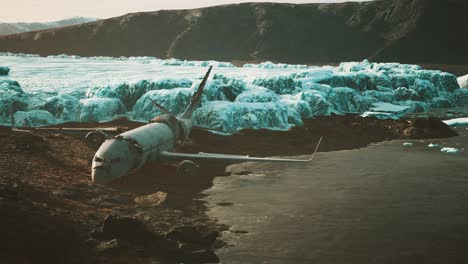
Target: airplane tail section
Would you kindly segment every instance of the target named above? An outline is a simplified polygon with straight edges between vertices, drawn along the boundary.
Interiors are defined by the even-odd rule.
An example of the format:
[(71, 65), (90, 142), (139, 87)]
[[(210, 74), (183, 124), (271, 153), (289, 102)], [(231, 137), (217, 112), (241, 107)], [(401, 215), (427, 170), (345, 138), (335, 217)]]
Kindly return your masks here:
[(199, 105), (202, 98), (203, 90), (206, 84), (208, 78), (210, 74), (212, 67), (211, 65), (208, 70), (198, 88), (198, 89), (193, 95), (192, 99), (190, 103), (184, 112), (181, 116), (181, 118), (185, 119), (189, 119), (192, 117), (193, 113)]

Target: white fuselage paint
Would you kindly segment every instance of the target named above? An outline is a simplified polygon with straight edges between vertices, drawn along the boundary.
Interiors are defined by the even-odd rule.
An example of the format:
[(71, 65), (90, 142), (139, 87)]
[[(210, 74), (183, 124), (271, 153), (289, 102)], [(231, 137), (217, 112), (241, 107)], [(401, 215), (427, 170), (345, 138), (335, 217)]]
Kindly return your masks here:
[[(93, 160), (92, 169), (92, 178), (94, 183), (108, 183), (116, 179), (125, 175), (133, 169), (138, 169), (148, 162), (159, 160), (161, 151), (172, 151), (178, 139), (176, 139), (172, 129), (167, 124), (161, 123), (150, 123), (118, 135), (111, 139), (106, 140), (97, 151)], [(190, 121), (186, 124), (185, 120), (181, 120), (187, 128), (189, 133), (191, 126)], [(188, 132), (187, 134), (183, 136), (188, 136)]]

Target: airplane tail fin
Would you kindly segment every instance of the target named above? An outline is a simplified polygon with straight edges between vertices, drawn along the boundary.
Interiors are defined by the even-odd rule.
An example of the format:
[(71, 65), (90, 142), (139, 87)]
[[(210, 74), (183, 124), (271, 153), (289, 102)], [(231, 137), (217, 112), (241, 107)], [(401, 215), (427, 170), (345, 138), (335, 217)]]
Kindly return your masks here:
[(192, 99), (190, 103), (184, 112), (181, 116), (181, 118), (188, 119), (192, 117), (194, 111), (195, 111), (199, 104), (202, 98), (202, 94), (208, 78), (210, 74), (212, 67), (213, 66), (210, 66), (202, 81), (199, 86), (197, 91), (193, 94)]

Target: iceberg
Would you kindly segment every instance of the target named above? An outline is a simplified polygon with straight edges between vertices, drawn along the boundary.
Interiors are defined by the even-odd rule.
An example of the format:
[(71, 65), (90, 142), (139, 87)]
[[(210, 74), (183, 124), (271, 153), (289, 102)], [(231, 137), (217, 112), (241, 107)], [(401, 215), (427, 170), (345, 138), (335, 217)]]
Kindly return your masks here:
[(86, 93), (87, 97), (110, 98), (116, 98), (120, 99), (123, 104), (129, 109), (130, 109), (135, 105), (136, 101), (142, 97), (145, 93), (151, 90), (169, 89), (180, 88), (187, 88), (192, 86), (192, 82), (188, 79), (184, 78), (178, 79), (168, 78), (164, 78), (159, 80), (155, 81), (142, 80), (134, 83), (121, 83), (113, 85), (101, 86), (92, 87), (88, 89)]
[(285, 130), (291, 127), (288, 121), (289, 119), (287, 107), (281, 104), (273, 102), (265, 103), (238, 103), (223, 101), (214, 101), (216, 102), (211, 102), (197, 109), (194, 114), (194, 119), (197, 124), (224, 130), (230, 132), (234, 132), (245, 128), (256, 129), (266, 128), (273, 129), (280, 129)]
[(261, 86), (266, 88), (276, 93), (281, 95), (284, 94), (292, 94), (300, 89), (296, 87), (296, 83), (292, 77), (288, 76), (274, 76), (272, 77), (266, 77), (255, 79), (253, 82), (254, 85)]
[(76, 120), (76, 114), (78, 110), (79, 101), (76, 97), (69, 94), (63, 94), (48, 98), (44, 106), (44, 109), (51, 113), (55, 118), (60, 119), (64, 121), (72, 121)]
[(243, 92), (236, 97), (235, 102), (259, 102), (263, 103), (268, 102), (274, 102), (279, 100), (279, 95), (278, 95), (272, 91), (262, 87), (251, 87), (251, 88)]
[[(190, 102), (192, 96), (194, 92), (194, 90), (190, 88), (176, 88), (168, 90), (154, 90), (150, 91), (145, 94), (138, 100), (133, 108), (133, 118), (137, 120), (144, 121), (150, 120), (156, 116), (163, 114), (160, 110), (154, 106), (150, 99), (157, 102), (164, 107), (174, 114), (177, 115), (183, 112), (186, 108)], [(202, 101), (203, 106), (203, 101), (207, 101), (205, 97)]]
[(451, 101), (452, 101), (454, 105), (462, 107), (467, 107), (468, 105), (468, 89), (457, 89), (459, 90), (455, 90), (449, 97)]
[[(376, 63), (365, 60), (361, 62), (344, 62), (337, 66), (308, 66), (266, 62), (259, 64), (236, 67), (230, 63), (213, 61), (192, 61), (173, 59), (164, 60), (153, 57), (84, 57), (65, 55), (42, 57), (24, 54), (0, 53), (3, 65), (19, 65), (23, 70), (15, 73), (16, 82), (0, 75), (0, 115), (4, 122), (8, 122), (12, 107), (19, 111), (44, 110), (50, 113), (56, 122), (71, 121), (101, 121), (124, 115), (139, 120), (146, 121), (161, 113), (147, 98), (155, 100), (176, 114), (183, 112), (200, 81), (202, 68), (211, 65), (218, 67), (206, 85), (198, 118), (200, 122), (214, 124), (215, 110), (222, 120), (231, 120), (231, 115), (241, 119), (230, 125), (222, 121), (217, 125), (234, 130), (245, 128), (260, 128), (281, 129), (302, 124), (303, 119), (326, 115), (351, 113), (380, 118), (397, 119), (414, 112), (422, 112), (437, 108), (468, 107), (468, 89), (460, 89), (468, 77), (461, 77), (457, 80), (454, 75), (438, 71), (423, 70), (420, 66), (395, 63)], [(41, 62), (41, 68), (30, 67)], [(260, 111), (260, 107), (266, 107), (265, 112)], [(261, 113), (269, 115), (262, 119)]]
[[(234, 101), (238, 95), (239, 95), (247, 89), (246, 84), (244, 81), (226, 77), (222, 75), (215, 74), (212, 81), (208, 81), (205, 87), (204, 94), (209, 101)], [(199, 83), (191, 87), (194, 89), (198, 89)]]
[(77, 111), (77, 120), (81, 122), (98, 121), (105, 121), (110, 120), (118, 116), (126, 113), (126, 108), (119, 99), (115, 98), (88, 98), (79, 100), (79, 103)]
[(18, 82), (9, 79), (0, 80), (0, 117), (4, 120), (10, 120), (10, 115), (12, 111), (17, 111), (26, 110), (28, 106), (28, 95), (23, 91)]
[(47, 111), (43, 110), (35, 110), (31, 111), (19, 111), (15, 112), (14, 116), (15, 122), (15, 126), (20, 127), (35, 127), (54, 124), (56, 123), (56, 121), (52, 114)]

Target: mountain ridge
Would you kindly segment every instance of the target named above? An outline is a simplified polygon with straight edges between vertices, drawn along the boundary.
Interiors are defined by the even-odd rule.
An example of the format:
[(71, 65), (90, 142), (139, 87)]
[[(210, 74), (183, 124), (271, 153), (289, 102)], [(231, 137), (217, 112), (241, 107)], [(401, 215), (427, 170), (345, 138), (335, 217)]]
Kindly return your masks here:
[(290, 63), (333, 62), (368, 59), (379, 61), (394, 61), (414, 63), (441, 63), (468, 64), (468, 52), (463, 46), (463, 41), (458, 37), (468, 30), (459, 22), (464, 10), (468, 10), (468, 2), (461, 0), (450, 0), (442, 2), (435, 0), (377, 0), (370, 2), (356, 2), (312, 4), (248, 3), (216, 6), (205, 8), (132, 13), (117, 17), (84, 24), (0, 37), (0, 51), (31, 53), (43, 55), (70, 54), (84, 56), (153, 56), (161, 58), (174, 58), (196, 60), (213, 59), (227, 61), (252, 61), (269, 60)]
[(7, 35), (18, 34), (33, 31), (43, 30), (46, 29), (64, 27), (84, 23), (93, 22), (97, 20), (96, 18), (80, 17), (70, 17), (62, 20), (47, 22), (13, 22), (9, 23), (5, 22), (0, 22), (0, 36)]

